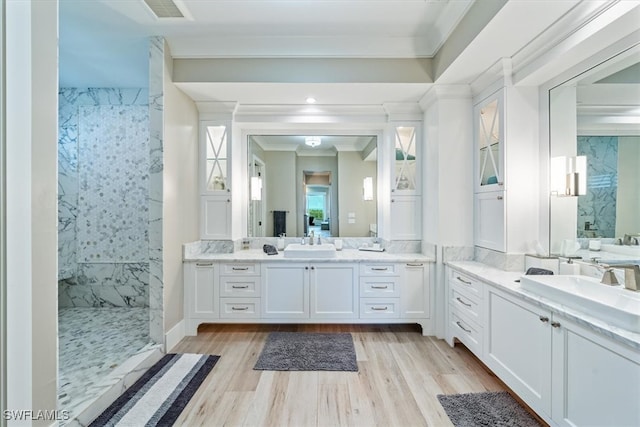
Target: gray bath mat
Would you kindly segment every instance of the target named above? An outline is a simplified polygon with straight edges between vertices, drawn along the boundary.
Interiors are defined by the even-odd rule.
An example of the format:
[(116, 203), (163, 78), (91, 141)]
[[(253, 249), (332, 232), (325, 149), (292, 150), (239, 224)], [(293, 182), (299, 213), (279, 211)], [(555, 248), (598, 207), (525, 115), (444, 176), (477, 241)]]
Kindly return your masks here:
[(300, 371), (358, 371), (354, 346), (351, 334), (347, 333), (309, 333), (287, 332), (271, 332), (253, 370)]
[(540, 427), (540, 423), (530, 414), (514, 399), (504, 390), (503, 392), (491, 392), (445, 395), (436, 395), (453, 424), (457, 427), (536, 427)]

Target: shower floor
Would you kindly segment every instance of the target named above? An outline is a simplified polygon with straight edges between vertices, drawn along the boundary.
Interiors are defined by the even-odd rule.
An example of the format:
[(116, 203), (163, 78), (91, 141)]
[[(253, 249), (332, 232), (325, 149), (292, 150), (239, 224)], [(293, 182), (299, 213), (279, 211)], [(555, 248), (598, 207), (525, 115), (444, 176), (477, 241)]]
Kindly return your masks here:
[(70, 411), (72, 417), (103, 394), (106, 388), (113, 384), (112, 374), (117, 368), (131, 357), (152, 346), (149, 336), (149, 315), (148, 308), (63, 308), (59, 309), (58, 337), (59, 341), (59, 372), (58, 409)]

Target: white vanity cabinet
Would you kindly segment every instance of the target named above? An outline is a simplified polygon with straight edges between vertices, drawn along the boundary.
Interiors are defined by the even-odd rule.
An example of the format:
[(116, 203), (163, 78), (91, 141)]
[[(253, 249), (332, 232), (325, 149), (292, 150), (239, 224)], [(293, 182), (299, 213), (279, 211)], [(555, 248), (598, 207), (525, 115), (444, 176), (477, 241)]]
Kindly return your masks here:
[(251, 262), (252, 263), (219, 263), (219, 294), (220, 318), (225, 319), (256, 319), (260, 317), (261, 311), (260, 299), (261, 291), (261, 283), (260, 268), (259, 264)]
[(264, 288), (262, 299), (263, 317), (268, 318), (293, 319), (351, 319), (358, 318), (356, 265), (345, 263), (264, 263), (262, 267), (262, 273)]
[(561, 426), (640, 426), (640, 353), (561, 316), (554, 316), (553, 320), (558, 326), (553, 330), (552, 391), (552, 417), (554, 422)]
[(428, 262), (367, 262), (356, 258), (352, 261), (304, 260), (209, 261), (203, 262), (188, 261), (184, 262), (185, 314), (186, 335), (196, 335), (200, 323), (371, 323), (380, 322), (421, 324), (425, 335), (432, 333), (431, 314), (432, 297), (430, 283), (430, 270)]
[(537, 122), (526, 120), (537, 107), (538, 95), (534, 88), (504, 86), (476, 101), (474, 107), (475, 174), (474, 217), (474, 238), (477, 246), (502, 252), (524, 253), (527, 249), (527, 245), (538, 238), (535, 229), (531, 224), (537, 223), (537, 204), (535, 195), (538, 194), (536, 160), (538, 156)]
[(528, 405), (550, 424), (562, 426), (640, 426), (640, 407), (637, 403), (640, 392), (640, 352), (586, 326), (533, 302), (527, 301), (516, 293), (505, 291), (500, 287), (448, 266), (447, 290), (449, 301), (446, 337), (451, 346), (456, 338), (463, 343)]
[(219, 308), (218, 303), (219, 299), (217, 282), (216, 267), (215, 262), (193, 262), (189, 263), (185, 263), (183, 272), (185, 287), (184, 297), (185, 327), (187, 335), (195, 335), (199, 324), (219, 318)]
[(456, 337), (459, 340), (478, 357), (482, 357), (483, 351), (483, 337), (484, 321), (483, 310), (484, 304), (482, 300), (484, 292), (484, 284), (477, 280), (460, 272), (450, 269), (448, 276), (448, 308), (449, 312), (446, 335), (448, 343), (452, 346)]
[(201, 239), (227, 239), (231, 238), (232, 217), (231, 204), (232, 200), (231, 187), (231, 121), (200, 121), (200, 144), (199, 166), (200, 184), (200, 233)]
[(267, 318), (296, 319), (309, 319), (309, 264), (296, 262), (285, 263), (262, 263), (263, 290), (262, 299), (262, 317)]
[(400, 273), (400, 280), (402, 284), (400, 296), (400, 307), (401, 317), (409, 319), (412, 318), (430, 318), (430, 289), (427, 285), (429, 282), (429, 270), (426, 263), (404, 263), (399, 265)]
[(555, 324), (549, 311), (516, 299), (488, 285), (486, 295), (486, 327), (484, 333), (485, 347), (484, 362), (493, 372), (534, 409), (549, 414), (551, 413), (551, 370), (552, 348), (552, 329)]
[(353, 264), (339, 263), (316, 263), (310, 265), (310, 318), (315, 319), (354, 319), (358, 317), (358, 293), (357, 266)]

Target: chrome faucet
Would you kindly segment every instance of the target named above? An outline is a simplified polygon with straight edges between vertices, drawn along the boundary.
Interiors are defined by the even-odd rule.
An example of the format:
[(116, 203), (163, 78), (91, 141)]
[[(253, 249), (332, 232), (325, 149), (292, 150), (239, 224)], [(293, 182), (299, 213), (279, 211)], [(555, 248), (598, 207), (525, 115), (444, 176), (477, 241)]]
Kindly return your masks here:
[(612, 269), (616, 268), (623, 269), (625, 274), (625, 288), (634, 291), (640, 291), (640, 264), (626, 264), (612, 265), (601, 264), (605, 269), (601, 283), (611, 285), (619, 284)]

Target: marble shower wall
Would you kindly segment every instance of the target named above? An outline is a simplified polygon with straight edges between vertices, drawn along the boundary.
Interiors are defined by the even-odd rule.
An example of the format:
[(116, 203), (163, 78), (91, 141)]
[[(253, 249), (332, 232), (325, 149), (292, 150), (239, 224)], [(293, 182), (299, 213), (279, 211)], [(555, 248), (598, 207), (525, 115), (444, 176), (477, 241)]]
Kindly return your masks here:
[(59, 307), (148, 306), (149, 280), (149, 214), (148, 210), (149, 176), (149, 146), (148, 89), (78, 88), (61, 88), (59, 95), (59, 142), (58, 146), (59, 188)]
[[(578, 136), (577, 141), (577, 155), (587, 155), (587, 195), (578, 197), (578, 224), (577, 237), (582, 238), (605, 237), (611, 238), (615, 237), (617, 185), (618, 138), (614, 136)], [(586, 221), (592, 224), (588, 227), (596, 231), (585, 230)]]

